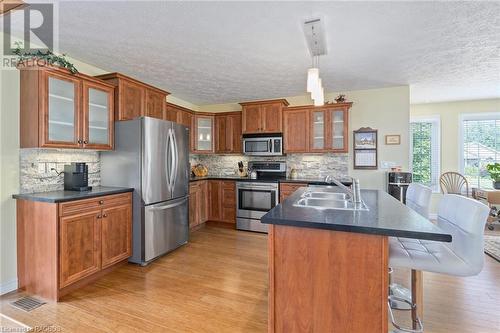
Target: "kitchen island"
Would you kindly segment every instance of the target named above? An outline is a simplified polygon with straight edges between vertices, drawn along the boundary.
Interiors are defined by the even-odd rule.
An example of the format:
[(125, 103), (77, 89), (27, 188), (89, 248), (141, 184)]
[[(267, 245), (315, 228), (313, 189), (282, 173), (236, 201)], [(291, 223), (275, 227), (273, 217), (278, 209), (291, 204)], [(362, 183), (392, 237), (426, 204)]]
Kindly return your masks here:
[(387, 306), (388, 282), (388, 242), (390, 236), (451, 242), (451, 235), (444, 233), (436, 226), (383, 191), (375, 190), (361, 190), (361, 196), (369, 210), (354, 210), (320, 209), (296, 205), (308, 189), (302, 188), (262, 217), (261, 221), (269, 225), (269, 332), (369, 332), (386, 333), (388, 329)]

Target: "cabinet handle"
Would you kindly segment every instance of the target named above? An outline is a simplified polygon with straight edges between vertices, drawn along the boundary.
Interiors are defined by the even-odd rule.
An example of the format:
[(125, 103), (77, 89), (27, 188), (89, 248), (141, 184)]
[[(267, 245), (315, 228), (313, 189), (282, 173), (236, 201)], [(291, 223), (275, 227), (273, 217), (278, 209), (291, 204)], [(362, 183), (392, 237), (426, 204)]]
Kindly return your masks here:
[(99, 215), (98, 214), (97, 219), (99, 219), (103, 216)]
[(80, 144), (82, 144), (82, 140), (80, 139), (78, 139), (77, 143)]
[(84, 140), (83, 143), (86, 144), (89, 142), (86, 140)]
[(107, 214), (103, 214), (103, 217), (106, 218), (107, 216)]
[(105, 201), (101, 200), (99, 202), (100, 205), (104, 204), (104, 202)]

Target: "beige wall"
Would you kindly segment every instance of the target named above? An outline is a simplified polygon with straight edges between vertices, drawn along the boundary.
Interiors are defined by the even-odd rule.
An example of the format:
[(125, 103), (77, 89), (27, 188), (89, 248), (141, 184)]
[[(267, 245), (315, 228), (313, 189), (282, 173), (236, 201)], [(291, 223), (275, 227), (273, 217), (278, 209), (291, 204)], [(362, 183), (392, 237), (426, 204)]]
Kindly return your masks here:
[[(419, 104), (410, 105), (410, 113), (411, 117), (423, 117), (436, 115), (440, 117), (441, 129), (441, 146), (440, 144), (441, 158), (440, 162), (441, 168), (440, 173), (448, 171), (460, 171), (459, 158), (459, 151), (460, 147), (459, 138), (459, 118), (461, 114), (480, 113), (500, 112), (500, 99), (489, 99), (485, 100), (462, 101), (441, 103)], [(433, 194), (431, 210), (431, 213), (436, 213), (441, 194)]]
[[(409, 168), (409, 86), (398, 86), (389, 88), (364, 90), (341, 92), (347, 95), (348, 100), (354, 102), (350, 111), (349, 156), (349, 174), (354, 177), (359, 178), (363, 188), (385, 189), (385, 170), (381, 169), (380, 165), (382, 161), (394, 162), (405, 170)], [(379, 146), (378, 144), (379, 169), (374, 171), (352, 170), (352, 131), (361, 127), (371, 127), (378, 130)], [(220, 104), (200, 106), (200, 111), (211, 112), (240, 111), (242, 107), (237, 103)], [(291, 106), (312, 104), (312, 101), (308, 95), (285, 97)], [(393, 146), (385, 145), (385, 138), (386, 134), (401, 134), (401, 144)], [(325, 100), (333, 100), (339, 93), (326, 93)]]

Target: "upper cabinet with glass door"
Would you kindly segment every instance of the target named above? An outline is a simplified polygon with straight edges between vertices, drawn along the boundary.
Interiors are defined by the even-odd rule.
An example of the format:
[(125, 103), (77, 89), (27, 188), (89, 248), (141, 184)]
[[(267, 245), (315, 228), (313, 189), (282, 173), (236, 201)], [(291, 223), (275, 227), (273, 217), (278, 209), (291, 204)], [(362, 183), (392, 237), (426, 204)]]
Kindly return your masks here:
[(111, 129), (113, 126), (113, 88), (100, 85), (93, 82), (85, 82), (83, 85), (83, 106), (84, 110), (83, 115), (84, 119), (83, 134), (84, 142), (83, 142), (86, 148), (103, 150), (101, 149), (112, 149), (113, 145), (113, 138)]
[(195, 143), (195, 152), (206, 153), (210, 153), (214, 152), (214, 116), (208, 115), (207, 116), (201, 115), (195, 115), (194, 117), (195, 129), (194, 127), (195, 133), (194, 132), (195, 137), (194, 141)]
[(81, 136), (80, 129), (80, 111), (81, 83), (79, 79), (55, 73), (47, 72), (43, 76), (42, 83), (43, 87), (42, 92), (47, 97), (43, 106), (44, 115), (42, 121), (45, 123), (42, 129), (41, 137), (42, 145), (48, 147), (54, 146), (59, 147), (77, 147), (81, 144), (80, 140)]
[(32, 66), (28, 67), (20, 67), (20, 93), (21, 97), (20, 128), (20, 140), (21, 148), (34, 147), (63, 148), (80, 148), (104, 150), (113, 149), (113, 97), (114, 87), (108, 83), (80, 73), (72, 74), (67, 70), (56, 67), (45, 67)]

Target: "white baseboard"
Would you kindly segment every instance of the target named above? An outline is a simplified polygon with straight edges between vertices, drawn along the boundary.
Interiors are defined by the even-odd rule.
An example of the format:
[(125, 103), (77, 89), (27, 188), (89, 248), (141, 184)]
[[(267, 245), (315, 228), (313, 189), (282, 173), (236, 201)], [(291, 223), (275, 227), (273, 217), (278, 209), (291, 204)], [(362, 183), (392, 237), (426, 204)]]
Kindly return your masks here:
[(0, 295), (2, 295), (18, 289), (18, 282), (17, 278), (15, 279), (13, 279), (0, 284)]

